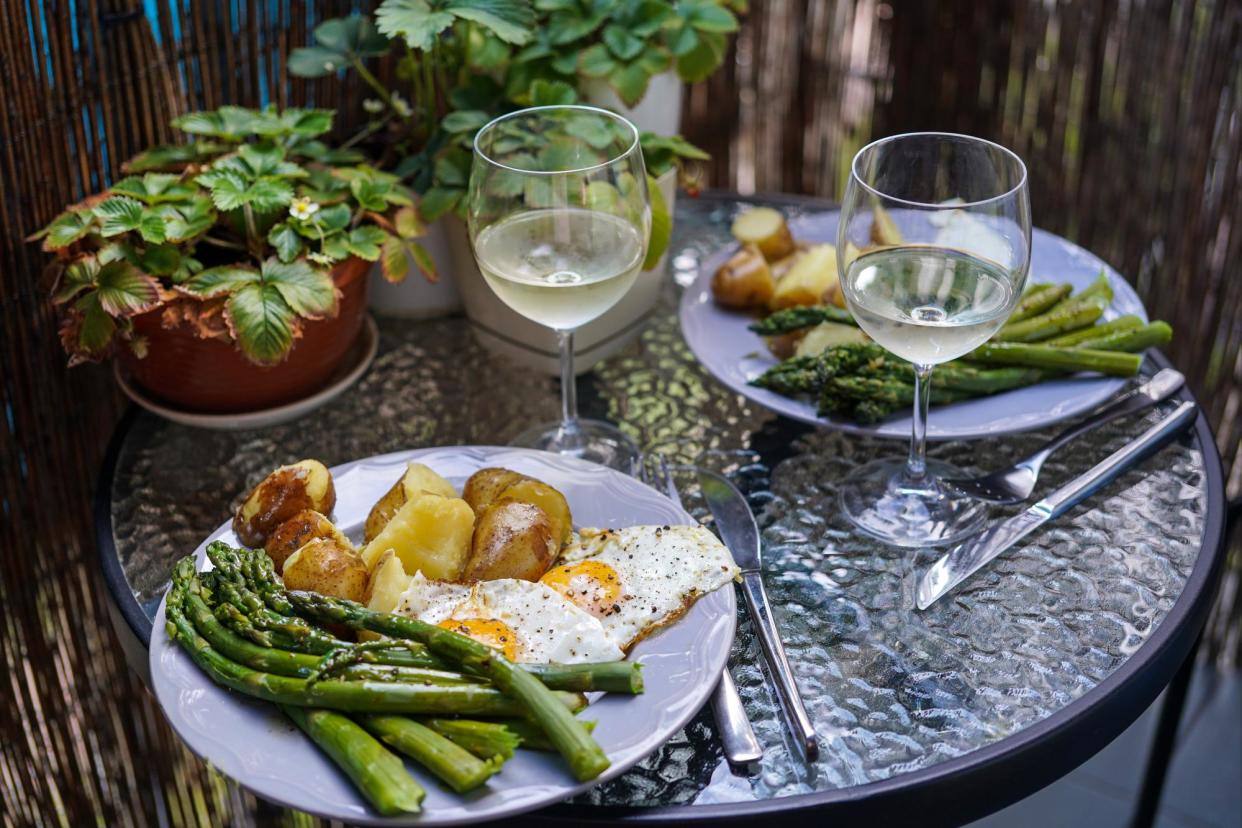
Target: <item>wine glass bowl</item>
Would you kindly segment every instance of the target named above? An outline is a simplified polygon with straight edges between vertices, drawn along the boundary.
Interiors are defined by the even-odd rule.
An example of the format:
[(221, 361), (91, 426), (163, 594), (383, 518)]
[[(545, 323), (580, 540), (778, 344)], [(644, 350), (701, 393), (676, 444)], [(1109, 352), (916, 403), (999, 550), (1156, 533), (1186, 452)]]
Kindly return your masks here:
[(938, 477), (959, 476), (957, 469), (925, 458), (927, 408), (935, 394), (932, 367), (965, 356), (998, 332), (1019, 301), (1030, 269), (1031, 225), (1025, 166), (1018, 156), (997, 144), (968, 136), (945, 133), (915, 133), (890, 137), (865, 146), (855, 157), (842, 206), (837, 247), (842, 294), (859, 327), (882, 347), (912, 364), (914, 409), (911, 449), (905, 460), (882, 460), (859, 469), (841, 484), (841, 505), (847, 517), (866, 533), (902, 547), (954, 543), (978, 529), (985, 515), (985, 505), (939, 486)]
[(573, 332), (614, 306), (631, 289), (646, 258), (651, 222), (646, 173), (636, 128), (628, 121), (608, 111), (584, 106), (534, 107), (505, 115), (484, 126), (475, 137), (472, 170), (467, 192), (467, 218), (469, 234), (479, 269), (491, 289), (512, 311), (556, 331), (561, 355), (562, 417), (559, 423), (535, 428), (514, 439), (513, 444), (570, 454), (629, 471), (637, 457), (637, 447), (611, 424), (578, 418), (573, 369)]

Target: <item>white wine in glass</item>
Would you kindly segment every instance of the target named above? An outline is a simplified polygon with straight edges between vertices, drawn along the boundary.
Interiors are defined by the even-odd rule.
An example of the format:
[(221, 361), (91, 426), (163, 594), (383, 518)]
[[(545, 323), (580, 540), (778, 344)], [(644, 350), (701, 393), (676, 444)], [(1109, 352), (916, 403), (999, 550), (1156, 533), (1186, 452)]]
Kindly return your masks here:
[(557, 332), (561, 363), (562, 417), (558, 423), (536, 427), (516, 437), (511, 444), (570, 454), (629, 472), (637, 468), (638, 449), (615, 425), (578, 417), (573, 364), (573, 332), (613, 307), (632, 287), (646, 257), (651, 223), (646, 173), (636, 128), (625, 119), (605, 110), (582, 106), (534, 107), (505, 115), (484, 126), (477, 135), (467, 201), (469, 232), (478, 266), (491, 289), (512, 310)]
[(863, 466), (840, 483), (841, 510), (861, 531), (898, 546), (917, 547), (954, 543), (979, 529), (986, 514), (985, 504), (942, 486), (939, 478), (962, 476), (953, 466), (926, 459), (926, 426), (935, 366), (966, 355), (999, 331), (1018, 302), (1029, 271), (1031, 223), (1025, 164), (1014, 153), (994, 143), (969, 136), (944, 133), (915, 133), (884, 138), (861, 149), (853, 161), (839, 220), (837, 251), (845, 301), (859, 325), (876, 343), (913, 364), (914, 391), (911, 445), (906, 458), (881, 460)]

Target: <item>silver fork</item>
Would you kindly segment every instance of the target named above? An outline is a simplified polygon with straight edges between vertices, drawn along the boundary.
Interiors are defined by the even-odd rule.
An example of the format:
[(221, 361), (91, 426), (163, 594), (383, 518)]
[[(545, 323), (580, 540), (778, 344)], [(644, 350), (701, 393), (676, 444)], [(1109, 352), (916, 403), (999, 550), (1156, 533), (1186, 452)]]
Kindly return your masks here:
[[(711, 698), (711, 704), (726, 759), (732, 764), (743, 765), (755, 762), (762, 758), (763, 752), (747, 716), (734, 682), (726, 665)], [(640, 479), (658, 490), (663, 490), (671, 500), (680, 507), (684, 507), (666, 459), (660, 456), (657, 471), (649, 473), (645, 463), (639, 462), (638, 469)]]

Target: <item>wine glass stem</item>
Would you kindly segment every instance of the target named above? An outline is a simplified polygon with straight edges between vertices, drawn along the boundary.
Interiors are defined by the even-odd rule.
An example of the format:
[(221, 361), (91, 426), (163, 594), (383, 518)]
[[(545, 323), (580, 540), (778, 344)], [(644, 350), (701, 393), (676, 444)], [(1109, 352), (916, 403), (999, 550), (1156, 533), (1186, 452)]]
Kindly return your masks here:
[(570, 448), (581, 440), (581, 432), (578, 421), (578, 415), (574, 361), (573, 330), (562, 330), (557, 332), (560, 362), (562, 409), (559, 443), (563, 449)]
[(926, 475), (926, 432), (931, 386), (932, 365), (915, 365), (914, 401), (912, 423), (912, 438), (906, 468), (907, 478), (913, 482), (922, 482)]

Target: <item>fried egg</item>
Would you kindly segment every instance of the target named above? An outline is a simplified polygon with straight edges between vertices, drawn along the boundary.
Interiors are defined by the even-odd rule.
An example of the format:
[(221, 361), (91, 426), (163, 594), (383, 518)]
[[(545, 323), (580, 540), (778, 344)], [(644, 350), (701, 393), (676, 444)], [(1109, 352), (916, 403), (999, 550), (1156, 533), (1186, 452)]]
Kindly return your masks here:
[(502, 579), (480, 582), (470, 586), (429, 580), (417, 573), (398, 604), (396, 612), (461, 633), (500, 651), (511, 661), (526, 663), (579, 663), (613, 661), (625, 658), (621, 648), (605, 631), (602, 622), (545, 584), (515, 579)]
[(679, 618), (699, 597), (729, 583), (740, 573), (726, 547), (706, 528), (699, 526), (663, 526), (648, 525), (614, 529), (584, 529), (562, 552), (555, 566), (541, 577), (542, 582), (600, 621), (607, 634), (627, 651), (650, 632)]

